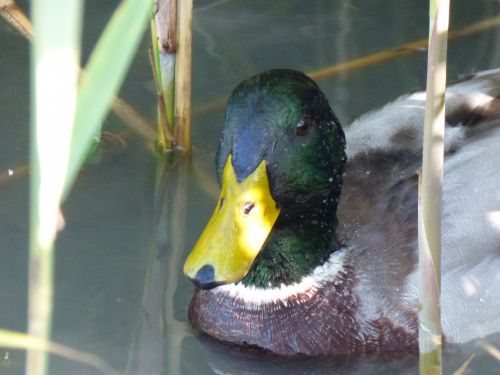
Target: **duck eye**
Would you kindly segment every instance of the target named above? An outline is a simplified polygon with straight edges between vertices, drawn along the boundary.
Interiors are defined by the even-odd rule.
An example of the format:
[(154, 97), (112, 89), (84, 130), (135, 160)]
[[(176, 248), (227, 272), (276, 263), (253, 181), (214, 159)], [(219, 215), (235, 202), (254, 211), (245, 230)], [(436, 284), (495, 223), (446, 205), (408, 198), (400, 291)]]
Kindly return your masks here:
[(297, 123), (296, 128), (296, 135), (302, 137), (307, 135), (311, 126), (312, 126), (312, 120), (310, 116), (306, 115)]
[(255, 206), (256, 205), (252, 202), (245, 202), (244, 206), (243, 207), (243, 211), (245, 215), (248, 215), (252, 210)]

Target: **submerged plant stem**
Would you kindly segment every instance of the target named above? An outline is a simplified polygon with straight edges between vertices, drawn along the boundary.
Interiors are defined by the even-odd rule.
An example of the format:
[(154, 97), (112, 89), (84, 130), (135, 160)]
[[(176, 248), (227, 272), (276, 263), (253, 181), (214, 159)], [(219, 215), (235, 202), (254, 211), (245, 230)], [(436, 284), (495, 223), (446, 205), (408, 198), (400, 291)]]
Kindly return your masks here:
[[(29, 334), (42, 340), (48, 340), (50, 337), (52, 312), (53, 290), (53, 263), (54, 265), (53, 243), (48, 246), (40, 246), (38, 236), (31, 234), (29, 269), (29, 297), (28, 330)], [(30, 375), (37, 374), (44, 374), (46, 370), (48, 362), (46, 352), (39, 348), (32, 348), (28, 350), (26, 362), (26, 374)]]
[[(419, 40), (402, 44), (393, 48), (377, 52), (347, 61), (328, 66), (324, 68), (313, 71), (307, 73), (308, 76), (315, 80), (319, 81), (331, 78), (343, 73), (348, 73), (357, 70), (365, 69), (371, 66), (383, 63), (387, 61), (425, 50), (429, 43), (428, 39), (421, 39)], [(500, 14), (471, 24), (458, 30), (450, 31), (448, 40), (452, 41), (500, 26)], [(201, 117), (209, 113), (222, 110), (226, 104), (228, 97), (221, 97), (193, 110), (193, 117)]]
[(78, 350), (72, 348), (61, 344), (50, 341), (46, 341), (23, 333), (5, 330), (0, 330), (0, 347), (24, 350), (35, 350), (43, 352), (49, 352), (58, 356), (93, 367), (105, 374), (112, 375), (119, 374), (110, 365), (100, 358), (92, 354)]

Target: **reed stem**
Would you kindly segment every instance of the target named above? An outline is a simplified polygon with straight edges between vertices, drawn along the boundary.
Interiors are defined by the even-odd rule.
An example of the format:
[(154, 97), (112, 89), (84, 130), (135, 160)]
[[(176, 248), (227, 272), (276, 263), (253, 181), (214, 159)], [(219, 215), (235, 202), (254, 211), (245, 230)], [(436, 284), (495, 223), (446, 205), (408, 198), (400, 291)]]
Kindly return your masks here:
[(177, 0), (158, 0), (156, 3), (155, 15), (151, 21), (152, 49), (151, 63), (157, 89), (158, 107), (157, 147), (160, 152), (167, 152), (172, 150), (175, 146), (175, 141), (173, 135), (175, 123), (174, 106), (174, 96), (176, 56), (177, 14)]
[(154, 18), (151, 22), (152, 42), (152, 53), (151, 60), (157, 88), (158, 102), (158, 147), (161, 152), (170, 151), (175, 148), (185, 151), (190, 151), (191, 147), (191, 85), (192, 47), (192, 19), (193, 5), (192, 0), (157, 0)]
[(32, 30), (32, 26), (29, 20), (19, 7), (15, 3), (13, 0), (0, 0), (0, 13), (3, 18), (11, 25), (22, 35), (27, 38), (30, 38), (33, 32)]
[(191, 90), (192, 84), (191, 80), (192, 76), (192, 24), (193, 4), (193, 0), (183, 0), (179, 2), (178, 13), (178, 42), (177, 59), (175, 75), (175, 127), (174, 136), (178, 147), (187, 152), (191, 151)]
[(177, 31), (177, 0), (158, 0), (158, 10), (155, 16), (155, 22), (157, 26), (156, 30), (157, 34), (157, 46), (159, 53), (159, 66), (161, 73), (161, 85), (169, 127), (169, 131), (173, 133), (174, 123), (174, 82), (176, 55)]
[(441, 374), (441, 349), (442, 343), (440, 309), (441, 277), (440, 273), (441, 257), (441, 206), (444, 152), (444, 132), (446, 76), (446, 61), (449, 15), (449, 0), (430, 0), (430, 19), (426, 102), (422, 172), (419, 187), (419, 270), (420, 274), (419, 297), (420, 301), (419, 320), (419, 334), (420, 374)]
[(173, 149), (175, 143), (172, 135), (174, 123), (174, 116), (173, 93), (174, 87), (175, 49), (164, 48), (170, 46), (172, 41), (168, 39), (168, 35), (173, 35), (175, 39), (176, 17), (176, 2), (169, 0), (160, 0), (156, 2), (156, 7), (154, 16), (150, 23), (152, 42), (152, 48), (150, 52), (150, 63), (152, 67), (157, 91), (157, 148), (161, 153), (169, 151)]

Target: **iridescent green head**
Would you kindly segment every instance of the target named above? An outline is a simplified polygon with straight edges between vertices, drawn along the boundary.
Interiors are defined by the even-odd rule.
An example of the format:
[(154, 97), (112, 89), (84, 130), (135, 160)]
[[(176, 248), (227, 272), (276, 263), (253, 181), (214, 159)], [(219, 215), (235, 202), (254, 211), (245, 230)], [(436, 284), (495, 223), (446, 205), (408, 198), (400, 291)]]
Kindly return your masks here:
[[(226, 186), (228, 173), (235, 177), (233, 183), (257, 191), (268, 191), (271, 200), (266, 198), (267, 206), (258, 205), (252, 201), (239, 200), (241, 206), (229, 209), (233, 216), (230, 220), (221, 217), (226, 198), (222, 196), (210, 222), (245, 222), (245, 217), (260, 212), (261, 228), (268, 228), (266, 234), (258, 244), (257, 251), (252, 250), (250, 257), (242, 240), (232, 236), (242, 228), (221, 228), (225, 231), (221, 237), (215, 224), (207, 229), (186, 262), (185, 274), (201, 287), (211, 287), (244, 279), (253, 284), (263, 285), (292, 282), (315, 266), (322, 262), (331, 251), (336, 221), (335, 213), (342, 182), (342, 176), (346, 159), (344, 133), (326, 98), (315, 82), (302, 73), (291, 70), (271, 70), (250, 78), (237, 86), (229, 99), (226, 114), (225, 126), (216, 157), (216, 172), (223, 191), (228, 191)], [(271, 267), (267, 259), (270, 255), (273, 259), (284, 258), (285, 263), (295, 263), (290, 266), (280, 265), (272, 275), (263, 269)], [(230, 238), (230, 243), (210, 242), (211, 238)], [(248, 179), (257, 181), (256, 174), (262, 175), (262, 179), (249, 187)], [(315, 247), (311, 250), (302, 242), (311, 237), (309, 243)], [(215, 261), (212, 254), (223, 254)], [(255, 172), (263, 168), (266, 173), (260, 174)], [(233, 272), (241, 264), (241, 272)]]
[(221, 173), (229, 154), (232, 154), (232, 162), (238, 181), (244, 180), (262, 161), (266, 160), (272, 195), (281, 208), (304, 210), (303, 204), (311, 204), (316, 205), (329, 195), (339, 185), (346, 159), (344, 133), (325, 96), (315, 82), (302, 73), (291, 70), (270, 70), (253, 77), (239, 84), (233, 92), (227, 105), (225, 126), (216, 157), (217, 175), (221, 183)]

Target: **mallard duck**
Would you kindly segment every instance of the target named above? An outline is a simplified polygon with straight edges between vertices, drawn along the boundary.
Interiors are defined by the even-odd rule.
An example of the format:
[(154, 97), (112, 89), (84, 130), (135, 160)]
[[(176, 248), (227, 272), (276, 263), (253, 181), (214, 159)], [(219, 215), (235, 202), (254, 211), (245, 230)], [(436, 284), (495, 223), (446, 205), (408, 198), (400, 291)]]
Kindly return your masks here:
[[(402, 97), (381, 109), (360, 118), (343, 130), (328, 101), (315, 82), (302, 73), (291, 70), (270, 70), (249, 78), (237, 86), (227, 103), (225, 125), (216, 156), (216, 173), (222, 188), (214, 213), (184, 265), (184, 274), (197, 285), (189, 310), (189, 320), (195, 329), (226, 342), (259, 347), (281, 355), (301, 354), (350, 356), (373, 352), (416, 352), (418, 344), (417, 176), (421, 167), (422, 139), (425, 93), (416, 93)], [(500, 331), (500, 109), (497, 98), (500, 94), (500, 69), (478, 74), (449, 88), (446, 99), (447, 111), (442, 218), (442, 324), (445, 341), (460, 343)]]

